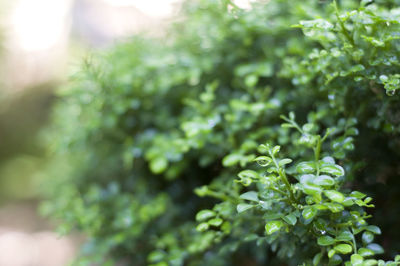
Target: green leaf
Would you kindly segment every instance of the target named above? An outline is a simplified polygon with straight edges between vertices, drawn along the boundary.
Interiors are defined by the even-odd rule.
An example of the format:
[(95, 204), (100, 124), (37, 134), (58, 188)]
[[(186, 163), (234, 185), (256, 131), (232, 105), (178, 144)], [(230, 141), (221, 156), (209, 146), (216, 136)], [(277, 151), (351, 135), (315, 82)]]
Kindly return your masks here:
[(366, 248), (362, 248), (358, 249), (358, 254), (364, 257), (367, 257), (375, 255), (373, 254), (375, 253), (371, 250)]
[(381, 233), (381, 231), (379, 227), (372, 225), (367, 225), (365, 229), (375, 234), (376, 234), (380, 235)]
[(369, 260), (365, 260), (363, 263), (363, 266), (376, 266), (378, 263), (378, 261), (374, 259), (367, 259)]
[(204, 221), (209, 219), (215, 216), (217, 214), (214, 211), (210, 210), (202, 210), (196, 214), (196, 221)]
[(330, 258), (332, 258), (336, 253), (337, 252), (333, 249), (331, 249), (330, 251), (329, 249), (328, 256)]
[(371, 243), (374, 239), (374, 234), (368, 231), (365, 231), (362, 235), (362, 240), (365, 245)]
[(240, 198), (243, 199), (247, 200), (252, 201), (258, 202), (259, 201), (258, 194), (257, 192), (253, 191), (248, 191), (250, 192), (246, 192), (240, 195)]
[(316, 215), (318, 212), (319, 211), (315, 208), (311, 206), (306, 206), (308, 207), (305, 207), (302, 213), (302, 215), (306, 220), (313, 219)]
[(283, 217), (282, 219), (287, 223), (291, 225), (295, 225), (297, 220), (296, 216), (292, 213), (290, 214), (289, 214)]
[(351, 257), (351, 261), (352, 265), (356, 266), (358, 265), (362, 265), (364, 259), (363, 258), (363, 257), (357, 254), (353, 254)]
[(316, 172), (316, 167), (314, 162), (300, 162), (296, 167), (296, 171), (301, 174), (311, 174), (315, 172)]
[(354, 205), (354, 201), (349, 197), (346, 197), (342, 203), (342, 205), (348, 207)]
[(247, 75), (245, 78), (245, 83), (247, 87), (254, 87), (257, 83), (258, 81), (258, 77), (255, 75)]
[(338, 245), (337, 245), (333, 248), (338, 252), (343, 254), (347, 254), (352, 252), (352, 246), (348, 244), (340, 244)]
[(353, 234), (349, 231), (344, 231), (340, 233), (336, 238), (336, 240), (341, 241), (352, 241), (353, 239)]
[(306, 194), (310, 195), (314, 195), (318, 194), (319, 196), (320, 192), (321, 194), (322, 188), (318, 186), (307, 182), (308, 183), (302, 184), (303, 190)]
[(322, 253), (317, 253), (314, 257), (312, 263), (313, 261), (313, 265), (316, 266), (320, 265), (320, 262), (322, 257)]
[(344, 175), (344, 170), (341, 166), (337, 165), (329, 164), (323, 164), (323, 165), (320, 169), (321, 172), (331, 174), (331, 175), (339, 177)]
[(244, 186), (249, 186), (253, 181), (254, 180), (259, 178), (259, 174), (256, 172), (252, 170), (242, 170), (238, 175), (238, 177), (241, 179), (237, 182), (241, 182), (243, 185)]
[(350, 196), (358, 199), (362, 199), (367, 196), (363, 193), (356, 191), (354, 191), (350, 193)]
[(249, 209), (254, 207), (255, 205), (248, 204), (242, 203), (237, 205), (237, 209), (238, 213), (241, 213)]
[(334, 244), (335, 242), (335, 241), (332, 237), (328, 236), (322, 236), (317, 239), (318, 246), (319, 245), (324, 246), (328, 246)]
[(366, 248), (369, 249), (375, 253), (373, 254), (382, 254), (384, 253), (384, 249), (378, 244), (374, 243), (371, 243), (367, 245)]
[(328, 190), (324, 191), (324, 194), (332, 201), (336, 202), (341, 203), (343, 202), (345, 197), (344, 196), (343, 194), (337, 191), (333, 190)]
[(314, 184), (318, 185), (319, 186), (326, 186), (324, 187), (332, 186), (336, 183), (335, 182), (333, 178), (329, 176), (325, 175), (320, 175), (314, 179)]
[(280, 160), (278, 164), (280, 165), (278, 166), (282, 166), (281, 167), (287, 164), (289, 164), (293, 161), (290, 159), (286, 158), (281, 160)]
[(208, 230), (209, 226), (209, 224), (204, 222), (202, 223), (200, 223), (196, 228), (196, 230), (200, 232), (204, 232), (204, 231)]
[(272, 154), (275, 155), (280, 151), (280, 147), (281, 146), (277, 145), (276, 146), (275, 145), (271, 151)]
[(247, 178), (252, 179), (257, 179), (259, 178), (259, 174), (256, 172), (252, 170), (245, 170), (241, 171), (238, 175), (240, 178), (245, 179)]
[(284, 225), (282, 221), (271, 221), (269, 222), (265, 225), (266, 234), (267, 233), (269, 235), (274, 233), (275, 232), (279, 231), (282, 226)]
[(162, 157), (156, 157), (156, 158), (151, 160), (150, 163), (150, 170), (155, 174), (160, 174), (165, 171), (168, 166), (168, 162), (166, 158)]
[[(338, 265), (342, 263), (342, 260), (341, 256), (337, 254), (333, 254), (329, 261), (329, 264), (327, 265)], [(329, 253), (328, 254), (329, 256)]]
[(221, 225), (223, 221), (221, 218), (212, 218), (214, 219), (210, 219), (208, 222), (209, 225), (215, 226), (217, 227)]
[(224, 157), (222, 161), (223, 166), (227, 167), (232, 166), (238, 163), (239, 163), (243, 156), (240, 154), (232, 153), (234, 154), (230, 154)]
[(269, 165), (272, 161), (272, 159), (270, 157), (266, 156), (259, 156), (255, 158), (254, 161), (256, 161), (260, 166), (265, 167)]
[(330, 211), (334, 212), (332, 213), (337, 213), (343, 211), (344, 209), (345, 208), (341, 205), (336, 203), (325, 203), (324, 205), (328, 207)]

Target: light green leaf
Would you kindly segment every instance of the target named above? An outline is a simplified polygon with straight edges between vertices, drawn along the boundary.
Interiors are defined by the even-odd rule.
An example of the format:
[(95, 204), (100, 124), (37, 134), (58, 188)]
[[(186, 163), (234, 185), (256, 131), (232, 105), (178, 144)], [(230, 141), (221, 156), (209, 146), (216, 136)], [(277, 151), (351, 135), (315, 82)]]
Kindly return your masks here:
[(290, 214), (289, 214), (283, 217), (282, 219), (287, 223), (291, 225), (295, 225), (297, 220), (296, 216), (292, 213)]
[(202, 210), (196, 214), (196, 221), (204, 221), (209, 219), (215, 216), (217, 214), (214, 211), (210, 210)]
[(344, 207), (342, 205), (335, 203), (325, 203), (324, 205), (328, 207), (330, 211), (332, 211), (334, 213), (340, 212), (344, 210)]
[(322, 253), (318, 253), (314, 256), (313, 261), (313, 265), (316, 266), (320, 265), (320, 262), (322, 257)]
[(367, 196), (363, 193), (356, 191), (354, 191), (350, 193), (350, 196), (358, 199), (362, 199)]
[(150, 170), (155, 174), (160, 174), (165, 171), (168, 166), (168, 162), (166, 158), (162, 157), (156, 157), (156, 158), (150, 161)]
[(275, 232), (279, 231), (282, 226), (284, 225), (282, 221), (272, 221), (268, 222), (265, 226), (265, 229), (268, 235), (273, 234)]
[(307, 182), (308, 183), (302, 184), (303, 190), (306, 194), (311, 195), (316, 195), (321, 193), (322, 189), (322, 188), (317, 185), (312, 184)]
[(232, 166), (236, 164), (241, 160), (243, 156), (240, 154), (232, 153), (234, 154), (230, 154), (224, 157), (222, 161), (223, 166), (227, 167)]
[(337, 191), (333, 190), (327, 190), (323, 192), (325, 193), (324, 194), (332, 201), (334, 201), (340, 203), (344, 201), (344, 195), (341, 193)]
[(275, 155), (280, 151), (280, 147), (281, 146), (277, 145), (273, 147), (272, 151), (271, 151), (273, 155)]
[(338, 245), (337, 245), (333, 248), (338, 252), (343, 254), (347, 254), (352, 252), (352, 246), (348, 244), (340, 244)]
[(252, 170), (245, 170), (241, 171), (238, 175), (239, 177), (244, 179), (246, 178), (255, 179), (259, 178), (259, 174), (256, 172)]
[(314, 179), (314, 184), (315, 184), (319, 186), (333, 186), (335, 183), (334, 179), (332, 177), (325, 175), (320, 175)]
[(316, 167), (314, 162), (308, 161), (310, 162), (303, 162), (299, 163), (296, 167), (296, 171), (301, 174), (311, 174), (315, 172), (316, 172)]
[(260, 166), (264, 167), (269, 165), (272, 161), (272, 159), (270, 157), (266, 156), (259, 156), (255, 158), (254, 161), (256, 161)]
[(364, 259), (363, 258), (363, 257), (357, 254), (353, 254), (351, 257), (351, 262), (353, 266), (362, 265)]
[(320, 169), (321, 172), (326, 173), (339, 177), (344, 175), (344, 170), (341, 166), (337, 165), (329, 164), (323, 164), (321, 168)]
[(371, 250), (366, 248), (362, 248), (358, 249), (358, 254), (364, 257), (367, 257), (375, 255), (373, 254), (375, 253)]
[(208, 222), (209, 225), (215, 226), (217, 227), (221, 225), (223, 221), (221, 218), (212, 218), (214, 219), (210, 219)]
[(196, 228), (197, 231), (202, 232), (206, 231), (209, 227), (208, 223), (202, 222), (204, 223), (200, 223)]
[(237, 209), (238, 213), (241, 213), (249, 209), (254, 207), (256, 205), (244, 204), (246, 203), (242, 203), (237, 205)]
[(280, 165), (278, 166), (282, 166), (281, 167), (287, 164), (289, 164), (293, 161), (290, 159), (286, 158), (281, 160), (280, 160), (278, 164)]
[(308, 207), (305, 207), (302, 213), (303, 217), (307, 220), (312, 219), (315, 217), (318, 212), (319, 211), (315, 208), (311, 206), (306, 206)]
[(259, 201), (258, 194), (257, 192), (253, 191), (248, 191), (250, 192), (246, 192), (240, 195), (240, 198), (243, 199), (247, 200), (252, 201), (258, 202)]

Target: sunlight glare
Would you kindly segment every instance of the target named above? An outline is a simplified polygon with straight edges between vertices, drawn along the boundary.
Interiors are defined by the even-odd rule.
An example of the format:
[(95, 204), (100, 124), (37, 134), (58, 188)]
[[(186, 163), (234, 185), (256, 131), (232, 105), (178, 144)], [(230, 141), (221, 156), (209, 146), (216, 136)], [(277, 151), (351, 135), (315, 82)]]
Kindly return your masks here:
[(163, 17), (167, 16), (171, 14), (173, 10), (173, 4), (179, 1), (180, 0), (101, 0), (103, 1), (110, 5), (115, 6), (133, 6), (137, 8), (144, 13), (150, 16), (155, 17)]
[(17, 45), (26, 51), (32, 51), (45, 50), (50, 48), (57, 44), (57, 43), (65, 32), (66, 24), (66, 18), (68, 11), (70, 0), (20, 0), (17, 4), (12, 15), (11, 21), (14, 32)]

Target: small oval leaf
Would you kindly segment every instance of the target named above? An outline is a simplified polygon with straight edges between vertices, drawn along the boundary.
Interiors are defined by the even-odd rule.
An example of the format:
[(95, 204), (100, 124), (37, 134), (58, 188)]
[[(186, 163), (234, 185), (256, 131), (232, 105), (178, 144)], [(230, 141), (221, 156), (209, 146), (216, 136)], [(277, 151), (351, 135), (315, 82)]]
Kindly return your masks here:
[(365, 245), (371, 243), (374, 239), (374, 234), (368, 231), (365, 231), (362, 235), (362, 241)]
[(306, 220), (313, 219), (316, 215), (318, 211), (317, 209), (311, 206), (306, 206), (308, 207), (305, 207), (302, 213), (303, 216)]
[(287, 215), (282, 218), (285, 222), (291, 225), (295, 225), (297, 220), (296, 216), (292, 213), (288, 215)]
[(254, 161), (256, 161), (260, 166), (264, 167), (269, 165), (272, 161), (272, 159), (270, 157), (266, 156), (259, 156), (255, 158)]
[(217, 214), (214, 211), (210, 210), (202, 210), (196, 214), (196, 221), (204, 221), (209, 219), (215, 216)]
[(321, 186), (326, 186), (324, 187), (332, 186), (336, 183), (335, 182), (333, 178), (329, 176), (325, 175), (321, 175), (314, 179), (314, 184)]
[(240, 195), (240, 198), (243, 199), (251, 201), (255, 201), (257, 202), (259, 201), (258, 194), (257, 192), (253, 191), (248, 191), (250, 192), (246, 192)]
[(254, 205), (242, 203), (237, 205), (237, 209), (238, 213), (241, 213), (249, 209), (254, 207)]
[(328, 236), (322, 236), (317, 239), (318, 245), (323, 246), (327, 246), (331, 245), (335, 243), (335, 241), (332, 237)]
[(381, 233), (381, 231), (379, 227), (373, 225), (369, 225), (366, 227), (366, 231), (367, 230), (375, 234), (376, 234), (380, 235)]
[(374, 254), (382, 254), (384, 253), (384, 249), (378, 244), (374, 243), (369, 243), (371, 244), (368, 244), (366, 248), (374, 252)]
[(307, 162), (303, 162), (299, 163), (296, 167), (296, 171), (301, 174), (311, 174), (315, 172), (316, 171), (316, 167), (314, 162), (310, 162), (311, 161)]
[(328, 190), (324, 191), (325, 196), (326, 196), (332, 201), (336, 202), (341, 203), (343, 202), (345, 198), (343, 194), (337, 191), (333, 190)]
[(348, 244), (340, 244), (334, 247), (334, 249), (338, 252), (343, 254), (347, 254), (352, 252), (352, 246)]
[(321, 172), (331, 174), (331, 175), (339, 177), (344, 175), (344, 170), (341, 166), (334, 164), (330, 164), (326, 165), (325, 163), (320, 169)]
[(272, 221), (268, 222), (265, 226), (265, 229), (268, 235), (273, 234), (275, 232), (279, 231), (282, 226), (284, 225), (282, 221)]

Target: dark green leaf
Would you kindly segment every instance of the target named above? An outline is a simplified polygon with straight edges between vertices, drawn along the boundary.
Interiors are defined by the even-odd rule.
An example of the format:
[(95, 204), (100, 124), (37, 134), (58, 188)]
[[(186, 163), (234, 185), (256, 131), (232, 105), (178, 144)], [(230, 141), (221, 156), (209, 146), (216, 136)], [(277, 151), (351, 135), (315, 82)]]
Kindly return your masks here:
[(328, 236), (322, 236), (317, 239), (318, 245), (325, 246), (333, 245), (335, 242), (335, 241), (332, 237)]

